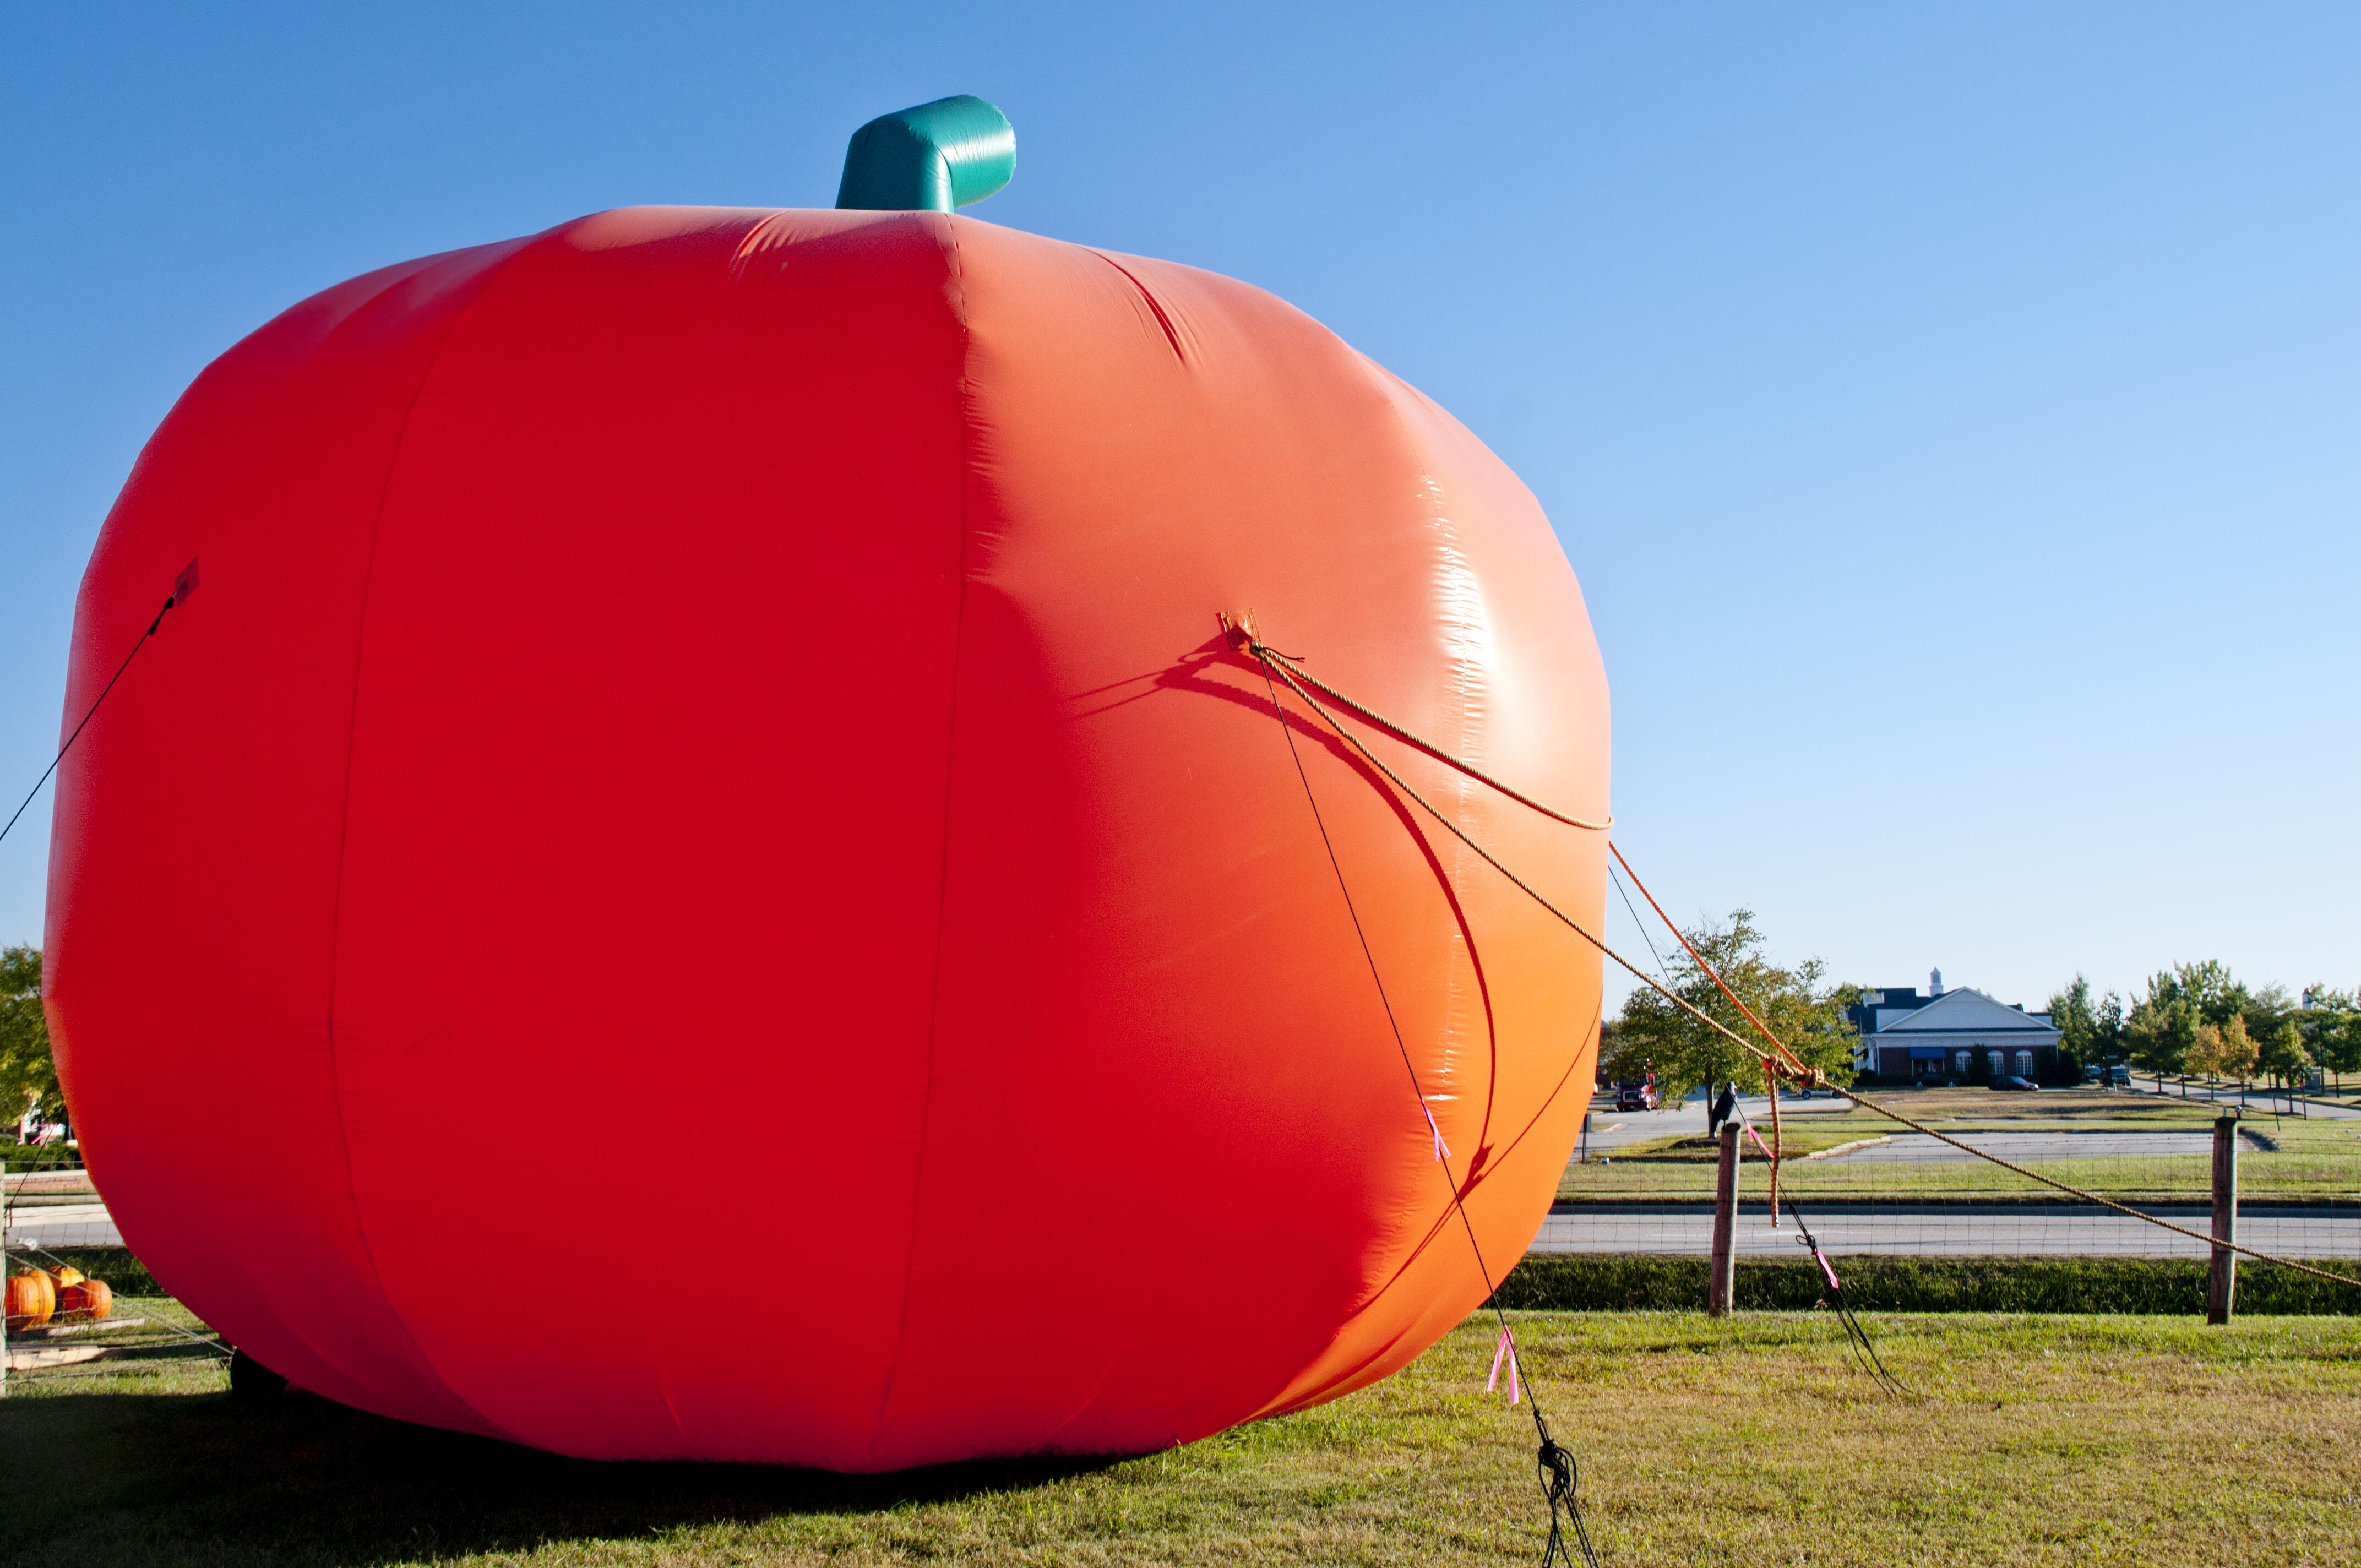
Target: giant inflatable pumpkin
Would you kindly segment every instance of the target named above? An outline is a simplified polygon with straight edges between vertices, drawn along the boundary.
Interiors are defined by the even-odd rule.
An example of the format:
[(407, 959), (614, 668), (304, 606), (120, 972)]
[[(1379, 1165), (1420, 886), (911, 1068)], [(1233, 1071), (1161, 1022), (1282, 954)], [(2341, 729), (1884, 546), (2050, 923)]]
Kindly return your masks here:
[[(1593, 817), (1607, 809), (1607, 690), (1576, 578), (1535, 500), (1497, 457), (1433, 403), (1270, 294), (1204, 271), (1019, 233), (945, 212), (972, 168), (918, 114), (910, 209), (803, 211), (633, 208), (372, 272), (294, 306), (208, 367), (149, 442), (104, 526), (80, 593), (67, 713), (79, 718), (193, 559), (198, 575), (60, 770), (49, 912), (49, 1006), (76, 1126), (121, 1232), (159, 1280), (246, 1351), (305, 1388), (384, 1414), (591, 1456), (684, 1456), (876, 1470), (989, 1453), (1142, 1452), (1337, 1396), (1402, 1366), (1486, 1294), (1425, 1118), (1431, 1109), (1491, 1266), (1513, 1263), (1543, 1217), (1590, 1091), (1598, 960), (1279, 695), (1418, 1081), (1413, 1089), (1261, 670), (1220, 638), (1216, 614), (1243, 611), (1317, 675), (1522, 788)], [(1603, 848), (1371, 729), (1392, 766), (1579, 915), (1598, 916)], [(647, 1281), (719, 1277), (731, 1293), (650, 1291)]]

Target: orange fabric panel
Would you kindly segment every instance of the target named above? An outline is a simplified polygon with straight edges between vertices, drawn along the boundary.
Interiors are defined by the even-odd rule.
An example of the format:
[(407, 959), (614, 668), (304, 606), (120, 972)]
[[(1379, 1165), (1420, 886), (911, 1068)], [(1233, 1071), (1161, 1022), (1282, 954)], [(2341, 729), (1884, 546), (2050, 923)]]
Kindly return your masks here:
[[(1460, 425), (1291, 307), (1231, 280), (934, 214), (639, 209), (593, 217), (381, 290), (377, 339), (320, 334), (358, 283), (290, 313), (210, 369), (158, 436), (106, 527), (83, 589), (71, 702), (85, 701), (191, 554), (205, 585), (66, 763), (52, 874), (51, 1003), (94, 1171), (133, 1244), (195, 1309), (295, 1381), (368, 1408), (598, 1457), (682, 1455), (881, 1469), (986, 1453), (1145, 1451), (1334, 1395), (1398, 1368), (1485, 1293), (1261, 673), (1215, 636), (1214, 612), (1244, 610), (1320, 675), (1529, 790), (1588, 816), (1607, 812), (1607, 689), (1575, 578), (1532, 497)], [(1537, 1229), (1587, 1102), (1599, 996), (1598, 958), (1402, 801), (1290, 700), (1296, 741), (1487, 1255), (1504, 1270)], [(1382, 738), (1403, 774), (1577, 915), (1600, 916), (1604, 848)], [(722, 1262), (730, 1295), (652, 1316), (609, 1297), (646, 1261), (685, 1279)], [(544, 1310), (488, 1314), (459, 1281), (492, 1267), (529, 1279)], [(191, 1106), (254, 1131), (189, 1130)]]

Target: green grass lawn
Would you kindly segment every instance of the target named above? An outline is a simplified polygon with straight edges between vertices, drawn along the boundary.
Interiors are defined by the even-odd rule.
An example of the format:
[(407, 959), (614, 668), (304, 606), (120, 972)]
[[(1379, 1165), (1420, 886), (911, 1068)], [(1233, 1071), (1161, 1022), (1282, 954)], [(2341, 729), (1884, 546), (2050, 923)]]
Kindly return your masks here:
[[(1482, 1390), (1489, 1331), (1472, 1321), (1394, 1380), (1334, 1404), (1166, 1453), (1126, 1461), (961, 1466), (890, 1477), (846, 1478), (744, 1467), (585, 1464), (373, 1419), (306, 1397), (233, 1407), (215, 1372), (129, 1375), (14, 1395), (0, 1406), (0, 1560), (11, 1563), (1511, 1563), (1535, 1561), (1540, 1542), (1530, 1422)], [(1718, 1324), (1697, 1315), (1528, 1313), (1515, 1321), (1560, 1436), (1577, 1450), (1593, 1530), (1610, 1564), (2351, 1564), (2361, 1550), (2361, 1321), (2263, 1319), (2219, 1330), (2168, 1319), (1898, 1316), (1869, 1320), (1889, 1365), (1926, 1397), (1893, 1402), (1859, 1377), (1826, 1314), (1760, 1314)]]

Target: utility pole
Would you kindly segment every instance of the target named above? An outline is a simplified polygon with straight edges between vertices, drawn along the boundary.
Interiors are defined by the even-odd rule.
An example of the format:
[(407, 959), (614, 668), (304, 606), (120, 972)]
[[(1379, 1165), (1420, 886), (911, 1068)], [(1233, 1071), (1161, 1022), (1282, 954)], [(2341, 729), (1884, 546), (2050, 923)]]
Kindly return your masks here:
[(2212, 1237), (2216, 1244), (2212, 1249), (2209, 1277), (2207, 1318), (2209, 1324), (2227, 1324), (2232, 1319), (2235, 1287), (2236, 1254), (2224, 1245), (2236, 1242), (2236, 1139), (2237, 1117), (2224, 1115), (2215, 1120), (2212, 1166), (2213, 1186)]
[(1740, 1128), (1734, 1118), (1720, 1129), (1718, 1179), (1709, 1271), (1708, 1312), (1713, 1318), (1726, 1317), (1731, 1310), (1734, 1277), (1734, 1226), (1739, 1172), (1741, 1160)]

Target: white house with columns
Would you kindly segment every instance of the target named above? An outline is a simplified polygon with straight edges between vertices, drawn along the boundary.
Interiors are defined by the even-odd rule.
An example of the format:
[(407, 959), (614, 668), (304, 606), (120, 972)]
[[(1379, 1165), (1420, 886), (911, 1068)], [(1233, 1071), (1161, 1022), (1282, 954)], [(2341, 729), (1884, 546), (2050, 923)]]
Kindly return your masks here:
[(1939, 969), (1932, 971), (1927, 995), (1907, 987), (1866, 992), (1848, 1013), (1860, 1032), (1855, 1050), (1855, 1067), (1887, 1078), (1921, 1080), (1967, 1078), (1977, 1055), (1989, 1074), (2038, 1079), (2055, 1070), (2059, 1036), (2048, 1013), (2030, 1013), (2019, 1005), (2005, 1004), (1973, 988), (1945, 989)]

